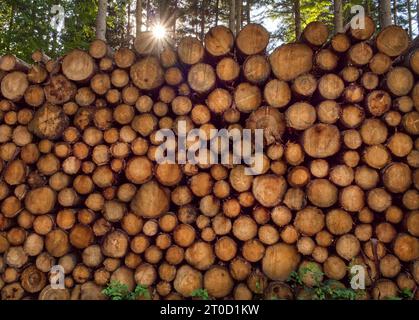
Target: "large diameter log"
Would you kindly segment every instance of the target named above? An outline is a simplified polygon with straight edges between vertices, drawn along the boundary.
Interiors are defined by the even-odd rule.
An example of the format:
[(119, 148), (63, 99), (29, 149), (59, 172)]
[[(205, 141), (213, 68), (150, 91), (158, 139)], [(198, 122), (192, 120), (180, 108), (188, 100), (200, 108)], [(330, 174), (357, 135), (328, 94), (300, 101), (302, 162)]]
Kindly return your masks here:
[(412, 73), (408, 68), (402, 67), (396, 67), (391, 70), (387, 73), (386, 84), (391, 93), (397, 96), (402, 96), (406, 95), (410, 92), (413, 87), (414, 83), (414, 77)]
[(176, 64), (178, 59), (177, 52), (169, 45), (165, 45), (165, 46), (160, 53), (160, 59), (161, 63), (164, 68), (168, 68), (172, 67)]
[(231, 95), (230, 92), (225, 89), (221, 88), (217, 88), (211, 92), (208, 96), (206, 102), (209, 109), (213, 112), (217, 114), (221, 114), (228, 110), (231, 106), (232, 104), (232, 100), (233, 100)]
[(46, 283), (47, 283), (45, 274), (35, 267), (36, 266), (30, 265), (32, 266), (27, 267), (22, 273), (20, 281), (21, 281), (22, 286), (27, 292), (31, 293), (35, 293), (40, 291), (45, 287)]
[(388, 166), (384, 169), (383, 178), (383, 182), (387, 190), (394, 193), (402, 193), (408, 190), (412, 182), (412, 176), (410, 168), (407, 164), (394, 162)]
[(313, 21), (308, 24), (305, 28), (302, 34), (302, 36), (303, 40), (310, 44), (310, 45), (318, 47), (322, 46), (326, 42), (328, 38), (329, 32), (327, 25), (325, 23), (318, 21)]
[(67, 102), (75, 96), (77, 89), (75, 84), (70, 81), (62, 75), (58, 75), (56, 76), (52, 76), (48, 85), (44, 87), (45, 97), (47, 101), (53, 104), (63, 104)]
[(10, 71), (20, 71), (25, 72), (30, 69), (30, 65), (18, 58), (13, 55), (9, 54), (0, 57), (0, 70), (9, 72)]
[(234, 284), (233, 280), (228, 271), (225, 267), (217, 265), (213, 266), (213, 267), (206, 271), (203, 281), (203, 286), (207, 291), (209, 295), (218, 298), (222, 298), (230, 294), (230, 293), (233, 288)]
[(313, 52), (311, 48), (304, 44), (296, 43), (286, 44), (278, 48), (273, 51), (269, 58), (270, 63), (274, 74), (278, 79), (286, 81), (290, 81), (296, 78), (300, 75), (308, 72), (312, 69), (313, 65)]
[(29, 124), (27, 128), (37, 136), (41, 138), (51, 139), (52, 140), (60, 138), (62, 134), (69, 124), (69, 120), (63, 109), (56, 105), (50, 103), (46, 103), (45, 105), (37, 110), (33, 118)]
[(390, 109), (392, 100), (391, 99), (390, 95), (385, 91), (381, 90), (373, 90), (367, 97), (366, 105), (368, 109), (373, 116), (380, 116), (382, 115)]
[(155, 218), (168, 211), (169, 207), (169, 197), (166, 191), (155, 181), (149, 181), (141, 186), (135, 195), (131, 202), (131, 208), (134, 213), (140, 216), (148, 218)]
[(91, 78), (96, 70), (96, 66), (92, 57), (87, 53), (79, 49), (75, 49), (65, 56), (62, 62), (62, 68), (63, 74), (70, 80), (83, 82)]
[(284, 115), (274, 108), (268, 107), (262, 107), (252, 113), (249, 117), (246, 122), (246, 127), (252, 130), (259, 129), (263, 129), (264, 141), (268, 146), (276, 141), (280, 141), (281, 137), (284, 132), (286, 127)]
[(239, 33), (236, 39), (236, 45), (240, 52), (246, 55), (251, 55), (258, 54), (264, 52), (268, 44), (269, 40), (269, 34), (267, 30), (262, 26), (258, 24), (254, 24), (250, 23), (245, 26)]
[(309, 128), (304, 131), (302, 138), (302, 142), (304, 150), (308, 155), (314, 158), (325, 158), (331, 156), (335, 154), (339, 151), (340, 147), (340, 135), (339, 130), (336, 126), (332, 125), (324, 124), (316, 124)]
[(285, 193), (287, 186), (286, 181), (284, 177), (271, 174), (272, 175), (264, 175), (258, 176), (254, 179), (252, 188), (252, 192), (256, 199), (261, 204), (266, 207), (273, 207), (279, 204), (283, 197)]
[(410, 41), (408, 34), (403, 28), (399, 26), (391, 25), (382, 30), (378, 35), (376, 41), (376, 45), (378, 50), (383, 53), (391, 57), (396, 57), (404, 53), (408, 48)]
[(397, 237), (394, 243), (394, 252), (395, 254), (400, 260), (405, 261), (412, 261), (418, 258), (419, 256), (419, 239), (415, 237), (411, 236), (407, 234), (402, 233), (397, 236)]
[(346, 34), (342, 33), (338, 33), (333, 36), (331, 42), (331, 46), (333, 49), (335, 51), (339, 53), (343, 53), (347, 51), (350, 47), (351, 43), (349, 38)]
[(417, 75), (419, 74), (419, 50), (417, 49), (410, 54), (408, 60), (408, 64), (412, 71)]
[(309, 236), (313, 236), (319, 232), (324, 228), (325, 222), (325, 218), (323, 213), (320, 209), (312, 207), (308, 207), (304, 209), (299, 211), (298, 211), (296, 215), (294, 220), (294, 224), (298, 231), (305, 235)]
[(90, 44), (89, 49), (89, 53), (93, 58), (97, 59), (101, 59), (105, 57), (110, 57), (114, 54), (113, 53), (112, 49), (108, 46), (106, 42), (100, 39), (96, 39)]
[(25, 206), (27, 210), (31, 213), (35, 215), (40, 215), (45, 214), (51, 212), (55, 205), (57, 196), (55, 191), (48, 187), (41, 187), (39, 188), (33, 189), (28, 192), (25, 197)]
[(196, 38), (188, 36), (181, 39), (179, 43), (177, 53), (178, 51), (178, 56), (181, 62), (188, 65), (192, 65), (199, 62), (203, 59), (205, 51), (203, 46), (201, 42)]
[(314, 107), (308, 103), (304, 102), (297, 102), (289, 107), (286, 111), (285, 115), (288, 126), (297, 130), (303, 130), (308, 129), (312, 125), (313, 125), (316, 119), (316, 111)]
[(245, 78), (250, 82), (256, 84), (260, 84), (266, 81), (270, 75), (271, 71), (270, 65), (265, 56), (261, 55), (253, 55), (248, 57), (245, 61), (243, 65), (243, 73)]
[(134, 62), (136, 58), (135, 53), (130, 49), (125, 47), (121, 47), (116, 51), (114, 55), (114, 59), (116, 66), (123, 69), (125, 68), (129, 68)]
[(263, 271), (270, 279), (275, 280), (279, 280), (284, 281), (288, 279), (292, 271), (296, 270), (297, 267), (300, 261), (300, 256), (295, 247), (294, 246), (282, 243), (273, 245), (267, 248), (264, 256), (262, 262), (262, 267)]
[(243, 82), (238, 85), (235, 89), (234, 94), (234, 101), (236, 106), (238, 110), (244, 113), (249, 113), (257, 109), (261, 104), (262, 100), (262, 96), (259, 87), (256, 86), (249, 83)]
[(295, 78), (291, 87), (293, 91), (297, 96), (308, 97), (312, 96), (315, 91), (316, 91), (317, 87), (317, 80), (316, 78), (313, 74), (309, 73), (299, 75), (296, 79)]
[[(370, 39), (373, 35), (375, 31), (375, 25), (374, 21), (371, 17), (367, 16), (365, 16), (363, 21), (364, 23), (364, 28), (353, 28), (349, 27), (349, 33), (352, 38), (359, 41), (364, 41)], [(355, 19), (355, 22), (361, 22), (360, 20), (356, 21)]]
[(335, 69), (337, 67), (339, 60), (338, 56), (331, 50), (329, 49), (322, 49), (316, 53), (315, 59), (315, 63), (317, 67), (324, 71), (331, 71)]
[(38, 299), (41, 300), (70, 300), (70, 292), (68, 288), (62, 289), (53, 288), (49, 285), (48, 284), (40, 293)]
[(1, 81), (1, 92), (4, 97), (12, 101), (19, 101), (23, 96), (29, 84), (25, 73), (19, 71), (15, 71), (7, 74)]
[(45, 247), (49, 254), (53, 256), (54, 257), (61, 257), (68, 253), (70, 249), (70, 245), (67, 233), (60, 229), (55, 229), (48, 233), (45, 238)]
[(216, 73), (218, 77), (221, 81), (231, 82), (237, 79), (240, 73), (240, 65), (231, 57), (224, 57), (224, 58), (220, 60), (217, 64), (216, 69)]
[(368, 64), (372, 58), (373, 56), (373, 51), (370, 45), (369, 45), (365, 42), (361, 42), (354, 45), (349, 49), (348, 54), (349, 61), (354, 65), (358, 66), (362, 66)]
[(234, 37), (230, 29), (224, 26), (215, 26), (210, 29), (205, 36), (204, 41), (204, 45), (206, 50), (211, 56), (218, 57), (223, 56), (229, 53), (232, 49), (234, 45)]
[(343, 92), (345, 88), (343, 80), (342, 80), (338, 75), (332, 73), (324, 75), (320, 79), (318, 85), (318, 90), (321, 96), (326, 99), (333, 100), (334, 100), (340, 97)]
[(211, 65), (203, 63), (199, 63), (192, 66), (188, 73), (188, 83), (193, 90), (199, 93), (203, 93), (207, 92), (215, 86), (216, 76), (213, 68)]
[(379, 75), (381, 75), (385, 73), (390, 69), (392, 62), (391, 58), (385, 54), (380, 52), (379, 52), (374, 55), (370, 61), (369, 66), (370, 70), (375, 73)]
[(163, 84), (164, 80), (164, 72), (161, 66), (159, 61), (156, 57), (150, 56), (142, 59), (130, 67), (130, 75), (131, 79), (136, 86), (140, 89), (147, 90), (152, 90), (157, 88)]
[(272, 79), (265, 85), (263, 93), (265, 99), (267, 103), (271, 106), (275, 108), (281, 108), (286, 106), (290, 102), (292, 94), (289, 86), (287, 82), (276, 79)]
[(114, 231), (109, 233), (105, 236), (102, 247), (102, 252), (105, 256), (113, 258), (119, 258), (123, 257), (126, 253), (129, 245), (128, 236), (123, 232), (119, 230)]

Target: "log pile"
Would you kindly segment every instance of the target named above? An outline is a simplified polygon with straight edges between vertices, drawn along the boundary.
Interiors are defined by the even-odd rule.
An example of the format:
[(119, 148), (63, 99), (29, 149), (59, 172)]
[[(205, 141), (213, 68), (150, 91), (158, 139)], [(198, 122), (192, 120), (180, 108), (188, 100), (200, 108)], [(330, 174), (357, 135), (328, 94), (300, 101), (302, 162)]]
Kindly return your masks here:
[[(371, 19), (367, 19), (366, 28), (330, 36), (326, 25), (316, 21), (307, 25), (299, 42), (284, 44), (268, 53), (269, 34), (261, 25), (249, 24), (235, 38), (228, 28), (219, 25), (208, 32), (203, 43), (192, 37), (181, 38), (176, 49), (167, 45), (158, 51), (149, 33), (135, 42), (135, 48), (110, 49), (102, 40), (94, 40), (88, 51), (74, 50), (54, 61), (40, 51), (33, 53), (32, 66), (8, 54), (0, 58), (0, 133), (0, 299), (105, 299), (102, 289), (112, 281), (119, 281), (131, 291), (138, 285), (146, 287), (152, 299), (188, 299), (202, 288), (214, 299), (316, 299), (315, 289), (322, 280), (339, 288), (350, 287), (350, 266), (364, 265), (366, 290), (357, 291), (357, 299), (383, 299), (397, 297), (403, 292), (410, 292), (418, 300), (419, 263), (419, 51), (410, 49), (407, 31), (392, 25), (377, 33)], [(245, 164), (185, 164), (156, 162), (158, 129), (175, 129), (180, 121), (185, 121), (188, 131), (197, 127), (207, 132), (213, 129), (264, 129), (263, 171), (256, 175), (246, 175)], [(61, 265), (65, 274), (65, 289), (53, 289), (50, 284), (51, 267)]]

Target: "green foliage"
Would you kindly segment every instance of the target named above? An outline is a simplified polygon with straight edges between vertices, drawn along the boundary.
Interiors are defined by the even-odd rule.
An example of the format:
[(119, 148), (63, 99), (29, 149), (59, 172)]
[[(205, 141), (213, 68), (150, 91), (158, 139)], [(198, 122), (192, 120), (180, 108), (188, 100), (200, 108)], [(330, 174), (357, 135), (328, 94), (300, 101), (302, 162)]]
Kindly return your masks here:
[[(94, 29), (97, 10), (97, 3), (93, 0), (4, 0), (0, 2), (0, 30), (6, 30), (0, 37), (0, 54), (7, 53), (12, 53), (25, 61), (30, 61), (31, 52), (41, 48), (46, 54), (54, 58), (61, 55), (71, 49), (78, 47), (83, 48), (87, 48), (88, 44), (94, 37)], [(58, 13), (51, 13), (51, 9), (55, 5), (61, 5), (64, 9), (65, 17), (63, 30), (56, 31), (51, 25), (52, 18)]]
[(127, 30), (128, 15), (127, 14), (129, 0), (108, 0), (107, 32), (106, 37), (109, 45), (114, 48), (118, 48), (122, 46), (129, 46), (133, 41), (132, 36), (128, 35)]
[[(307, 263), (309, 264), (298, 271), (300, 272), (292, 271), (288, 280), (288, 281), (292, 283), (292, 286), (302, 286), (308, 292), (312, 292), (314, 300), (327, 300), (331, 299), (336, 300), (355, 300), (359, 295), (355, 290), (346, 288), (341, 286), (339, 282), (329, 281), (324, 282), (320, 282), (323, 276), (323, 272), (314, 264)], [(309, 273), (315, 278), (316, 283), (313, 289), (306, 287), (303, 282), (302, 278)]]
[(316, 263), (312, 262), (308, 262), (305, 266), (299, 269), (298, 272), (299, 276), (301, 279), (305, 277), (307, 275), (311, 277), (312, 277), (316, 284), (320, 283), (322, 279), (324, 274), (321, 269)]
[(127, 285), (121, 283), (117, 281), (111, 281), (107, 286), (102, 292), (104, 295), (108, 297), (112, 300), (129, 300), (130, 294)]
[(255, 284), (255, 287), (257, 292), (255, 293), (260, 294), (262, 293), (262, 288), (259, 280), (257, 280)]
[(206, 289), (200, 288), (195, 290), (194, 290), (191, 295), (192, 297), (196, 297), (201, 299), (202, 300), (210, 300), (209, 294), (208, 293)]
[(324, 300), (328, 299), (339, 300), (354, 300), (357, 298), (357, 294), (353, 289), (335, 287), (331, 285), (325, 283), (321, 283), (314, 289), (315, 297), (318, 300)]
[(385, 300), (410, 300), (414, 298), (414, 293), (411, 289), (405, 288), (404, 289), (400, 291), (398, 296), (394, 296), (386, 297)]
[(287, 281), (292, 282), (294, 284), (303, 285), (303, 284), (302, 280), (300, 276), (296, 271), (292, 271)]
[(102, 292), (105, 296), (109, 297), (112, 300), (135, 300), (140, 297), (143, 297), (150, 300), (150, 295), (149, 291), (147, 287), (138, 284), (133, 292), (129, 292), (127, 285), (121, 283), (117, 281), (111, 281), (107, 286)]
[(413, 299), (414, 295), (414, 293), (411, 289), (405, 288), (402, 291), (401, 289), (400, 296), (404, 299)]

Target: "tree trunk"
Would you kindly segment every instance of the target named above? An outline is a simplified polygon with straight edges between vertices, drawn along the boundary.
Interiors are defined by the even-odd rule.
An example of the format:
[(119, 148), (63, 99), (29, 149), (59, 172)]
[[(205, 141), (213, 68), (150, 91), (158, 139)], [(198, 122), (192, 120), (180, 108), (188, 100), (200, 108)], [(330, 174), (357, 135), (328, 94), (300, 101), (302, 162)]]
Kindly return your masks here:
[(236, 33), (237, 35), (240, 31), (242, 27), (242, 0), (236, 0)]
[(54, 28), (52, 31), (52, 39), (51, 52), (54, 56), (56, 52), (57, 42), (58, 42), (57, 39), (57, 32)]
[(251, 9), (251, 5), (250, 0), (247, 0), (246, 3), (246, 20), (247, 24), (250, 24), (251, 22), (250, 13)]
[(393, 20), (395, 25), (397, 25), (397, 1), (395, 0), (393, 0)]
[(370, 16), (371, 11), (370, 10), (370, 0), (365, 0), (364, 6), (365, 8), (365, 14), (368, 16)]
[(235, 28), (235, 16), (236, 10), (235, 8), (236, 4), (236, 0), (230, 0), (230, 8), (229, 23), (229, 27), (233, 32), (234, 34)]
[(391, 5), (390, 0), (380, 0), (379, 8), (380, 12), (380, 25), (381, 29), (382, 29), (392, 24), (391, 13)]
[(299, 39), (301, 34), (301, 21), (300, 4), (300, 0), (294, 0), (294, 12), (295, 30), (295, 35), (296, 39)]
[(135, 12), (136, 26), (136, 37), (138, 37), (141, 32), (142, 20), (142, 0), (136, 0), (136, 8)]
[(219, 16), (219, 0), (216, 0), (215, 7), (215, 26), (219, 25), (218, 24)]
[(419, 0), (416, 1), (416, 5), (417, 19), (417, 23), (419, 26)]
[(201, 2), (200, 19), (200, 39), (202, 40), (204, 39), (205, 31), (205, 9), (207, 5), (207, 1), (206, 0), (202, 0)]
[(13, 32), (14, 23), (15, 13), (15, 7), (12, 3), (11, 13), (9, 22), (8, 39), (8, 43), (7, 48), (9, 52), (11, 48), (11, 35)]
[(130, 46), (131, 42), (131, 35), (132, 37), (131, 30), (131, 0), (129, 0), (127, 6), (127, 35), (126, 39), (127, 43), (127, 46)]
[(407, 4), (406, 2), (408, 12), (408, 16), (409, 30), (409, 36), (412, 40), (413, 35), (412, 20), (411, 3), (411, 1), (409, 0), (407, 0)]
[(199, 32), (198, 29), (199, 23), (198, 19), (199, 15), (199, 4), (198, 0), (195, 0), (194, 3), (194, 14), (195, 18), (194, 23), (194, 29), (195, 35), (198, 39), (199, 36)]
[(178, 14), (178, 1), (176, 0), (174, 2), (173, 18), (172, 25), (173, 34), (172, 35), (172, 39), (176, 39), (176, 26)]
[(106, 41), (106, 25), (107, 5), (107, 0), (99, 0), (98, 5), (98, 12), (96, 20), (96, 38), (99, 39)]
[(149, 29), (150, 23), (150, 0), (147, 0), (146, 5), (146, 31), (150, 30)]
[(336, 33), (344, 32), (343, 31), (343, 13), (342, 0), (334, 0), (334, 24)]
[(164, 0), (159, 0), (158, 3), (159, 20), (160, 23), (163, 23), (165, 18), (166, 5), (166, 1)]

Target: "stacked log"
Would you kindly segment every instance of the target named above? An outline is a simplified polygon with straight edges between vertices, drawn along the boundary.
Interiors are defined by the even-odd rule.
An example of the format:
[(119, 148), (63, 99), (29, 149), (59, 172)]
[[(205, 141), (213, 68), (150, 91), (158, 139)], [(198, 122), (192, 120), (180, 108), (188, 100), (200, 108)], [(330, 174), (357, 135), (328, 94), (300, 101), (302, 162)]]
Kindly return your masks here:
[[(110, 49), (103, 40), (95, 40), (87, 51), (76, 49), (58, 59), (51, 59), (40, 51), (34, 53), (32, 66), (8, 54), (0, 58), (1, 89), (0, 102), (0, 299), (105, 299), (102, 289), (112, 281), (119, 281), (132, 291), (136, 285), (148, 287), (152, 299), (188, 299), (200, 288), (216, 299), (305, 299), (316, 298), (313, 289), (322, 281), (332, 281), (336, 287), (350, 287), (350, 266), (365, 266), (367, 288), (356, 296), (360, 299), (387, 299), (408, 291), (418, 300), (419, 266), (419, 51), (410, 48), (407, 32), (398, 26), (389, 26), (372, 38), (376, 28), (369, 17), (364, 28), (330, 36), (326, 25), (320, 22), (309, 23), (299, 42), (281, 45), (268, 54), (269, 33), (260, 25), (248, 24), (235, 37), (227, 27), (219, 26), (210, 29), (203, 43), (194, 37), (183, 37), (176, 48), (167, 46), (160, 50), (150, 34), (146, 33), (135, 42), (135, 48)], [(263, 170), (253, 175), (246, 174), (246, 163), (157, 163), (158, 129), (176, 129), (182, 120), (188, 132), (197, 127), (208, 133), (212, 129), (264, 129)], [(52, 267), (57, 265), (64, 269), (64, 289), (51, 287)], [(292, 285), (285, 283), (296, 273), (301, 281)]]

